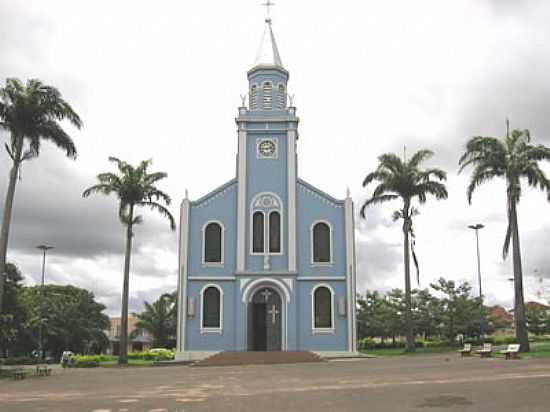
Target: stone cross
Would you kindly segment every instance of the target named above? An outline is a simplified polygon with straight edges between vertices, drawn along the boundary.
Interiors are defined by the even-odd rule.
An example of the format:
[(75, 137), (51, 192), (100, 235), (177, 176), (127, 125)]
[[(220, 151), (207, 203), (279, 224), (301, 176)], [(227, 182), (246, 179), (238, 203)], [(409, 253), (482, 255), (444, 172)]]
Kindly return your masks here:
[(267, 289), (266, 289), (260, 293), (263, 297), (264, 295), (265, 302), (267, 302), (269, 298), (270, 295), (271, 297), (271, 292)]
[(266, 7), (267, 15), (267, 19), (271, 18), (270, 17), (270, 7), (274, 6), (276, 4), (268, 0), (264, 3), (261, 5)]

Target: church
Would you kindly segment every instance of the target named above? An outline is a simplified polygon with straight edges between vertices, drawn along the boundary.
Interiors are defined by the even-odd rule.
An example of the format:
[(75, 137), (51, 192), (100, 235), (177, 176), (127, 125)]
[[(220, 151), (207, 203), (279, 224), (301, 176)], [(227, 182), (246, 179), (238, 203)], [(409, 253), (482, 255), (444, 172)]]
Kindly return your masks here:
[(344, 200), (337, 199), (299, 178), (297, 173), (298, 119), (292, 97), (287, 95), (288, 71), (284, 68), (274, 36), (271, 19), (267, 18), (262, 40), (254, 64), (247, 73), (249, 84), (248, 96), (243, 96), (236, 120), (237, 132), (237, 158), (236, 177), (197, 200), (190, 200), (186, 194), (181, 207), (179, 245), (177, 350), (176, 360), (198, 360), (222, 351), (310, 351), (322, 354), (343, 354), (356, 352), (354, 215), (353, 204), (349, 192)]

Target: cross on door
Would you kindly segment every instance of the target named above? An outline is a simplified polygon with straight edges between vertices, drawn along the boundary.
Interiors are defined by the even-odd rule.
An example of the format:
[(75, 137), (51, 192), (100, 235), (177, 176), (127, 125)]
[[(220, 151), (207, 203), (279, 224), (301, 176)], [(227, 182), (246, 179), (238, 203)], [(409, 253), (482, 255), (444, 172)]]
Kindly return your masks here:
[(278, 309), (277, 311), (276, 305), (272, 305), (271, 309), (268, 312), (268, 314), (270, 314), (272, 318), (272, 324), (275, 324), (276, 322), (276, 316), (280, 313)]

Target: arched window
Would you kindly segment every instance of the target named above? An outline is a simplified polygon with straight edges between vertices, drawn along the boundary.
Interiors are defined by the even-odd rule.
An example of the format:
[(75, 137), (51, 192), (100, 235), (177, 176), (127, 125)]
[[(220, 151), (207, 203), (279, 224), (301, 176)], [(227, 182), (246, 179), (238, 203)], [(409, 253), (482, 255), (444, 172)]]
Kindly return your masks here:
[(275, 193), (267, 192), (262, 192), (254, 196), (251, 203), (251, 218), (252, 224), (250, 229), (251, 243), (251, 253), (264, 255), (275, 254), (282, 254), (283, 245), (282, 241), (283, 237), (282, 233), (284, 227), (282, 221), (283, 217), (282, 212), (282, 201)]
[(333, 329), (333, 300), (332, 291), (326, 286), (319, 286), (313, 290), (313, 329)]
[(253, 215), (253, 253), (264, 253), (264, 213), (260, 211), (256, 211)]
[(313, 255), (313, 263), (331, 263), (331, 228), (327, 223), (323, 222), (317, 222), (313, 227), (312, 241)]
[(265, 82), (263, 85), (263, 110), (272, 110), (272, 109), (273, 93), (272, 95), (273, 90), (272, 83), (270, 82)]
[(277, 95), (277, 108), (280, 110), (284, 109), (285, 105), (286, 96), (285, 91), (285, 87), (283, 84), (279, 84), (278, 86)]
[(280, 215), (278, 211), (272, 211), (269, 216), (269, 249), (270, 253), (281, 253), (281, 241)]
[(222, 297), (220, 289), (215, 286), (207, 286), (202, 292), (201, 301), (202, 299), (202, 311), (201, 313), (202, 317), (201, 328), (206, 329), (221, 329), (222, 325), (222, 314), (221, 310), (222, 306)]
[(250, 100), (249, 98), (250, 108), (252, 110), (256, 110), (257, 108), (257, 85), (252, 85), (250, 89)]
[(220, 224), (215, 222), (211, 222), (206, 225), (204, 229), (204, 263), (223, 263), (223, 229)]

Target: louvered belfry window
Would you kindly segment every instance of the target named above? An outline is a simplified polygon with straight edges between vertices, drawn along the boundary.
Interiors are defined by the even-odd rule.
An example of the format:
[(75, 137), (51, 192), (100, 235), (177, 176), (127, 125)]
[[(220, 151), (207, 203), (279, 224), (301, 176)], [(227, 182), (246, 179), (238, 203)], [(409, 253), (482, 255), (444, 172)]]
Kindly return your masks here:
[(263, 109), (266, 110), (272, 110), (273, 96), (272, 83), (270, 82), (265, 82), (263, 86)]
[(321, 286), (316, 289), (314, 295), (314, 328), (332, 328), (332, 305), (331, 301), (332, 297), (331, 291), (327, 287)]
[(204, 292), (203, 299), (203, 328), (220, 328), (220, 323), (221, 307), (220, 303), (221, 299), (220, 292), (217, 288), (212, 286), (207, 288)]
[(285, 105), (285, 100), (286, 96), (285, 91), (285, 87), (283, 84), (279, 84), (281, 85), (278, 85), (277, 99), (277, 108), (280, 110), (284, 109)]
[(217, 223), (210, 223), (205, 227), (204, 240), (204, 261), (207, 263), (222, 263), (222, 227)]
[(313, 261), (320, 263), (328, 263), (331, 261), (330, 228), (327, 223), (319, 222), (314, 226), (313, 231)]
[(250, 91), (250, 100), (249, 98), (250, 104), (250, 109), (252, 110), (256, 110), (257, 108), (257, 87), (256, 85), (252, 85)]

